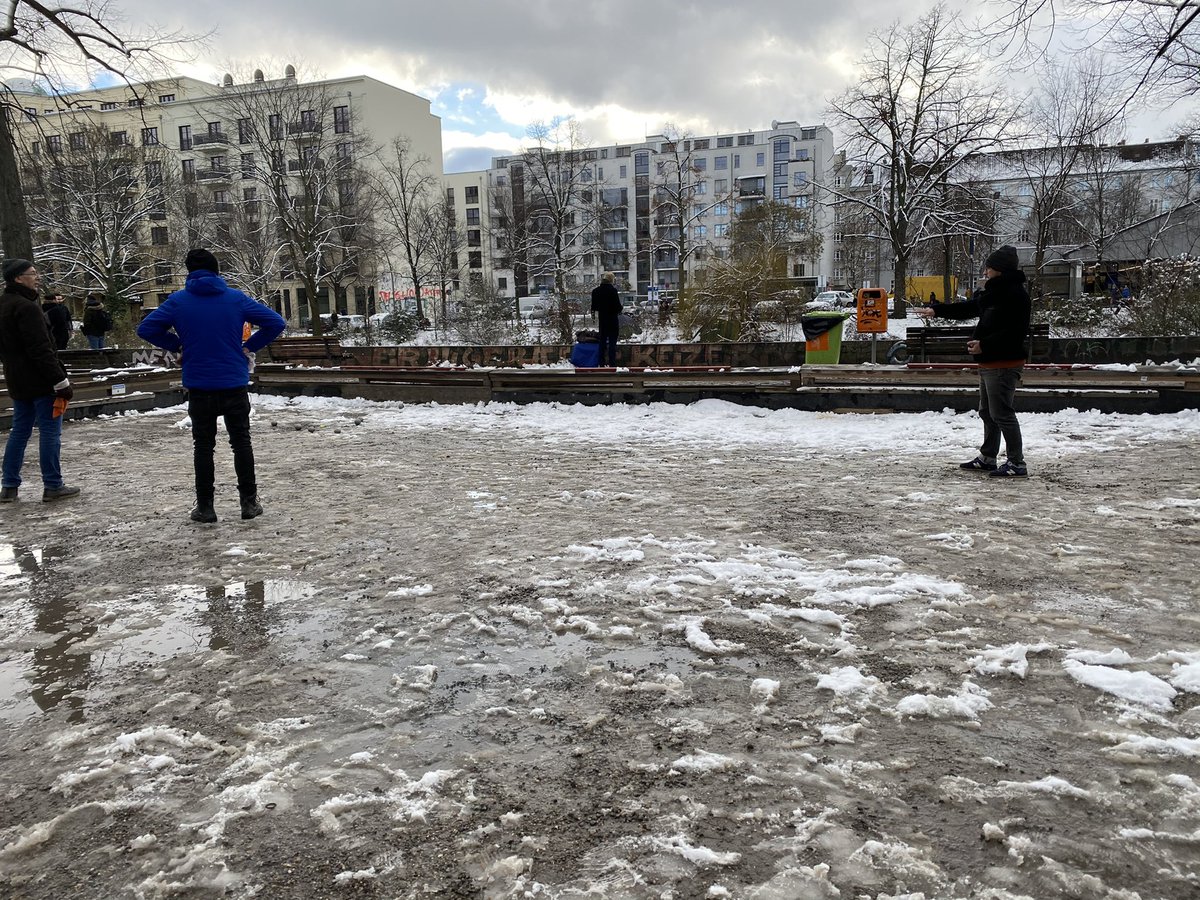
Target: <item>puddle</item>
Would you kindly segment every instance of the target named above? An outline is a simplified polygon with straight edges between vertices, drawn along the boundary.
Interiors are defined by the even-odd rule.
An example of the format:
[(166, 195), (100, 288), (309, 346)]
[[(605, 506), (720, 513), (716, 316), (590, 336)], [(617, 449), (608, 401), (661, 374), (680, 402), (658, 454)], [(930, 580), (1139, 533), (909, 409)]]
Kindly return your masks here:
[(175, 585), (143, 592), (100, 605), (79, 600), (77, 592), (67, 597), (53, 584), (53, 552), (0, 545), (0, 588), (16, 606), (10, 613), (27, 621), (6, 648), (10, 655), (0, 666), (0, 720), (16, 723), (40, 712), (64, 713), (69, 723), (83, 722), (87, 698), (109, 676), (117, 677), (139, 668), (210, 650), (249, 656), (264, 650), (278, 637), (291, 639), (319, 629), (313, 616), (290, 607), (316, 593), (310, 584), (284, 580), (264, 580), (211, 586)]

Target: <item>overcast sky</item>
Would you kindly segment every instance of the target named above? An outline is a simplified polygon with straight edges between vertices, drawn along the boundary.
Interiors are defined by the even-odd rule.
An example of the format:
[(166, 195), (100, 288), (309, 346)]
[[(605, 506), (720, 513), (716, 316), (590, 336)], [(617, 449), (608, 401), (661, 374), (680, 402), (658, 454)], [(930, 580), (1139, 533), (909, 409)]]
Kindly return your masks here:
[[(328, 77), (365, 74), (426, 97), (442, 121), (446, 172), (486, 168), (492, 155), (510, 153), (522, 145), (529, 123), (572, 114), (579, 120), (590, 143), (632, 142), (661, 131), (667, 122), (697, 134), (766, 128), (775, 119), (814, 124), (828, 121), (827, 102), (854, 78), (856, 53), (871, 30), (887, 26), (902, 14), (908, 22), (933, 5), (933, 0), (741, 0), (604, 0), (587, 4), (573, 0), (457, 0), (345, 0), (321, 3), (292, 0), (207, 0), (203, 3), (162, 3), (158, 0), (116, 0), (131, 22), (148, 21), (193, 32), (213, 31), (206, 49), (180, 72), (216, 83), (224, 72), (261, 69), (276, 78), (290, 62), (302, 73)], [(1134, 121), (1130, 142), (1170, 136), (1171, 121), (1147, 118)]]

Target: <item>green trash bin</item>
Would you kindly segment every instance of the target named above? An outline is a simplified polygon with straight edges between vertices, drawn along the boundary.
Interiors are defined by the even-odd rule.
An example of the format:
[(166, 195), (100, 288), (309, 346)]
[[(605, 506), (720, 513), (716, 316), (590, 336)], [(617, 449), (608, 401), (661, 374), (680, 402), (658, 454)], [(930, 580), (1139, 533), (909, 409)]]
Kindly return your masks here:
[(822, 311), (803, 314), (801, 324), (805, 339), (805, 364), (838, 364), (840, 360), (840, 352), (842, 333), (842, 324), (847, 317), (846, 313), (834, 311)]

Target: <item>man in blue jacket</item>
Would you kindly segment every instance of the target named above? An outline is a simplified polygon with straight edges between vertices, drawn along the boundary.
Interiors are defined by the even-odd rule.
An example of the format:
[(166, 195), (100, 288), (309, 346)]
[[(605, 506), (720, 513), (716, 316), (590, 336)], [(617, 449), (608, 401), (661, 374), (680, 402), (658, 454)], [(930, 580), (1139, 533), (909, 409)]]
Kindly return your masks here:
[[(193, 249), (184, 260), (188, 272), (185, 289), (173, 293), (141, 322), (136, 333), (145, 341), (172, 352), (182, 352), (183, 387), (187, 390), (193, 437), (196, 504), (190, 516), (193, 521), (208, 523), (217, 521), (214, 505), (214, 455), (218, 416), (224, 419), (233, 453), (243, 519), (252, 519), (264, 512), (258, 498), (249, 419), (249, 359), (283, 332), (287, 324), (276, 312), (227, 285), (219, 275), (219, 263), (207, 249)], [(243, 326), (248, 322), (259, 327), (243, 344)]]

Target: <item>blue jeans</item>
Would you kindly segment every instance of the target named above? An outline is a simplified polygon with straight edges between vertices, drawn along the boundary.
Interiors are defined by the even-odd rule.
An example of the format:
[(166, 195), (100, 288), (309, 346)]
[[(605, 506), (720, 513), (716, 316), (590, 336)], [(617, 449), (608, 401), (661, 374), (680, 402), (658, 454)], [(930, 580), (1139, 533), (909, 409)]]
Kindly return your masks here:
[(1015, 465), (1024, 465), (1023, 444), (1022, 437), (1014, 406), (1015, 391), (1021, 379), (1023, 369), (1018, 368), (980, 368), (980, 397), (979, 412), (984, 424), (984, 440), (979, 450), (980, 456), (989, 461), (995, 460), (999, 452), (1001, 437), (1003, 437), (1008, 461)]
[(105, 345), (105, 339), (103, 335), (86, 335), (87, 340), (90, 348), (94, 350), (104, 349)]
[(209, 391), (192, 389), (188, 393), (188, 408), (192, 426), (196, 498), (199, 502), (211, 504), (214, 498), (215, 465), (214, 456), (218, 417), (223, 418), (232, 449), (240, 499), (253, 499), (257, 492), (254, 457), (252, 449), (249, 417), (250, 405), (247, 387)]
[(54, 394), (31, 400), (12, 400), (12, 425), (4, 451), (2, 482), (2, 487), (18, 487), (22, 482), (20, 473), (24, 460), (26, 448), (35, 424), (39, 432), (39, 459), (43, 483), (46, 488), (56, 489), (64, 486), (60, 462), (62, 418), (53, 416)]

